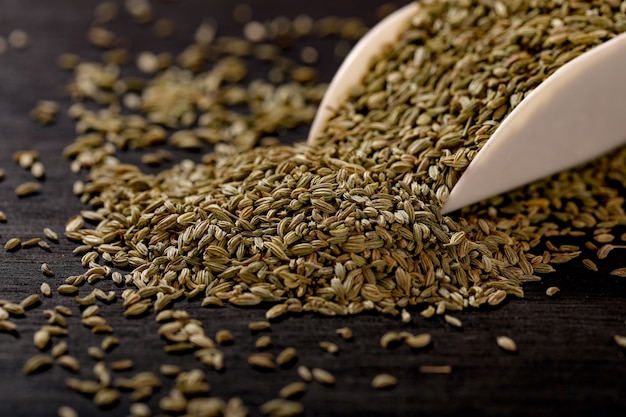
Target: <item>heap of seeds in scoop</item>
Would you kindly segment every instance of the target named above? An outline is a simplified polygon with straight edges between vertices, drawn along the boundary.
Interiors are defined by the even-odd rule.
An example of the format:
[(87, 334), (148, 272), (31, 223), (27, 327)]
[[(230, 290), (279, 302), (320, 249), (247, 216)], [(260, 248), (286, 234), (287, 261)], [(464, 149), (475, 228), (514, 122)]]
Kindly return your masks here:
[[(313, 145), (259, 147), (243, 153), (264, 117), (250, 123), (233, 123), (222, 140), (232, 143), (205, 157), (203, 163), (187, 161), (157, 175), (147, 175), (135, 166), (121, 163), (114, 157), (115, 149), (128, 145), (128, 137), (165, 137), (161, 124), (170, 124), (150, 113), (165, 100), (175, 112), (172, 120), (185, 125), (185, 113), (199, 108), (205, 111), (200, 120), (224, 119), (210, 89), (221, 82), (241, 79), (235, 58), (205, 75), (191, 79), (172, 70), (160, 74), (144, 88), (139, 104), (156, 126), (147, 127), (145, 118), (106, 115), (105, 121), (82, 109), (74, 111), (81, 131), (95, 130), (99, 133), (84, 135), (67, 150), (77, 166), (91, 167), (88, 182), (76, 188), (83, 199), (95, 208), (90, 220), (99, 220), (95, 229), (83, 227), (82, 216), (69, 221), (66, 237), (83, 243), (78, 251), (93, 252), (115, 267), (131, 268), (124, 281), (143, 293), (147, 287), (158, 311), (180, 297), (201, 297), (203, 305), (220, 305), (225, 301), (245, 307), (269, 302), (268, 319), (290, 312), (314, 311), (327, 315), (353, 314), (372, 309), (395, 315), (410, 304), (433, 303), (425, 315), (502, 302), (508, 295), (523, 296), (521, 283), (540, 279), (534, 274), (553, 271), (552, 263), (563, 262), (579, 255), (578, 247), (554, 247), (554, 254), (533, 255), (530, 251), (544, 238), (558, 232), (555, 220), (570, 221), (574, 229), (607, 228), (624, 222), (622, 199), (607, 183), (608, 179), (623, 180), (624, 151), (601, 159), (585, 170), (564, 173), (555, 181), (543, 182), (453, 216), (441, 216), (440, 207), (462, 172), (504, 118), (533, 89), (560, 66), (625, 29), (626, 18), (618, 2), (513, 1), (509, 2), (440, 1), (420, 1), (420, 9), (398, 41), (386, 49)], [(276, 107), (275, 96), (290, 97), (289, 85), (273, 94), (263, 93), (267, 114), (282, 115), (292, 104)], [(114, 86), (117, 73), (101, 66), (88, 80), (105, 79)], [(149, 308), (150, 303), (129, 289), (124, 293), (129, 311), (139, 301)], [(86, 67), (77, 66), (75, 88), (82, 88)], [(193, 101), (177, 99), (200, 87)], [(68, 284), (77, 285), (88, 276), (69, 277)], [(264, 90), (262, 85), (250, 85), (248, 95)], [(139, 135), (123, 134), (136, 127)], [(176, 131), (170, 140), (188, 133)]]

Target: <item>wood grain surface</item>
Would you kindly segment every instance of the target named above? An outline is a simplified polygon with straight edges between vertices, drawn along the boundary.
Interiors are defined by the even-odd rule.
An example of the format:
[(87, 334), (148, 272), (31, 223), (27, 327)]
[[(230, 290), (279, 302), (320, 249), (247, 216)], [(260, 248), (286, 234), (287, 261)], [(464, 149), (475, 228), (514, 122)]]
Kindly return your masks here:
[[(595, 254), (587, 253), (536, 283), (525, 285), (526, 299), (510, 300), (496, 309), (458, 313), (464, 328), (456, 330), (439, 319), (424, 320), (415, 309), (411, 323), (403, 324), (399, 319), (370, 314), (346, 318), (323, 318), (311, 315), (288, 318), (273, 324), (270, 331), (274, 355), (287, 345), (298, 348), (298, 364), (327, 369), (337, 376), (334, 388), (312, 383), (301, 400), (308, 416), (572, 416), (623, 415), (626, 405), (626, 354), (613, 341), (614, 334), (626, 334), (626, 278), (611, 277), (608, 271), (626, 264), (623, 252), (614, 251), (600, 266), (600, 272), (587, 271), (580, 261)], [(7, 173), (0, 185), (0, 209), (6, 213), (9, 221), (0, 224), (0, 245), (12, 237), (27, 238), (41, 236), (44, 226), (62, 232), (66, 220), (84, 207), (72, 193), (72, 182), (81, 177), (72, 173), (61, 152), (74, 138), (74, 125), (64, 114), (53, 127), (41, 127), (28, 117), (38, 99), (57, 100), (65, 112), (70, 104), (64, 88), (71, 76), (54, 65), (58, 54), (72, 51), (87, 59), (98, 59), (101, 52), (88, 44), (85, 35), (91, 21), (95, 0), (0, 0), (0, 37), (17, 28), (27, 32), (31, 42), (25, 50), (10, 49), (0, 57), (0, 165)], [(85, 353), (88, 346), (99, 345), (103, 335), (94, 335), (81, 324), (74, 299), (56, 294), (18, 320), (19, 336), (0, 333), (0, 416), (56, 416), (59, 405), (70, 405), (82, 416), (126, 416), (131, 400), (126, 392), (117, 407), (100, 411), (89, 399), (68, 389), (63, 382), (70, 374), (58, 366), (38, 375), (24, 376), (21, 371), (24, 361), (37, 352), (32, 342), (33, 333), (46, 322), (42, 310), (64, 304), (73, 309), (66, 341), (82, 365), (81, 378), (92, 378), (93, 360)], [(294, 367), (264, 373), (250, 369), (245, 357), (256, 350), (247, 323), (264, 317), (264, 308), (200, 309), (198, 301), (177, 304), (202, 321), (208, 334), (227, 328), (234, 334), (235, 343), (225, 348), (226, 372), (207, 371), (212, 394), (223, 398), (240, 397), (248, 407), (250, 416), (260, 415), (259, 405), (275, 396), (282, 385), (299, 380)], [(193, 31), (204, 18), (211, 17), (220, 23), (220, 34), (238, 34), (242, 28), (231, 18), (234, 2), (226, 0), (185, 0), (165, 2), (153, 0), (158, 15), (174, 19), (178, 28), (174, 38), (162, 41), (153, 36), (149, 26), (140, 26), (123, 17), (111, 26), (135, 52), (146, 50), (179, 52), (192, 38)], [(50, 253), (34, 248), (8, 253), (0, 248), (0, 298), (17, 301), (38, 290), (41, 282), (48, 281), (54, 290), (67, 276), (82, 273), (79, 257), (72, 255), (73, 244), (62, 238)], [(190, 355), (169, 355), (163, 352), (165, 342), (158, 337), (153, 313), (142, 319), (126, 319), (120, 301), (100, 307), (122, 344), (106, 356), (106, 360), (133, 359), (134, 370), (118, 374), (125, 377), (141, 371), (157, 371), (161, 363), (174, 363), (186, 369), (203, 366)], [(249, 0), (258, 20), (280, 15), (293, 17), (299, 14), (361, 16), (370, 24), (375, 23), (375, 10), (384, 0), (320, 0), (309, 2), (286, 0)], [(48, 171), (40, 195), (18, 200), (12, 189), (32, 177), (12, 161), (13, 152), (22, 149), (37, 149)], [(380, 347), (379, 338), (388, 330), (406, 330), (414, 333), (431, 332), (434, 341), (430, 349), (412, 352), (406, 345), (387, 350)], [(327, 81), (339, 63), (332, 59), (332, 39), (313, 42), (322, 52), (321, 70)], [(398, 377), (397, 388), (381, 391), (370, 388), (370, 380), (383, 371)], [(451, 375), (419, 374), (421, 365), (452, 365)], [(494, 340), (504, 334), (517, 341), (518, 353), (501, 351)], [(173, 385), (172, 379), (162, 378), (163, 386), (148, 403), (158, 416), (158, 402)], [(334, 341), (341, 349), (337, 355), (326, 354), (317, 345), (322, 340)], [(345, 326), (353, 328), (354, 340), (346, 343), (335, 334), (335, 329)], [(47, 262), (56, 273), (51, 279), (41, 275), (40, 263)], [(562, 289), (554, 298), (547, 297), (544, 290), (553, 284)], [(97, 287), (122, 293), (110, 282), (100, 282)], [(287, 136), (289, 140), (305, 138), (306, 128)], [(176, 151), (176, 157), (199, 159), (201, 155)], [(560, 238), (553, 243), (583, 244), (571, 238)], [(128, 152), (125, 158), (136, 162), (139, 156)], [(92, 290), (87, 284), (79, 290), (83, 296)]]

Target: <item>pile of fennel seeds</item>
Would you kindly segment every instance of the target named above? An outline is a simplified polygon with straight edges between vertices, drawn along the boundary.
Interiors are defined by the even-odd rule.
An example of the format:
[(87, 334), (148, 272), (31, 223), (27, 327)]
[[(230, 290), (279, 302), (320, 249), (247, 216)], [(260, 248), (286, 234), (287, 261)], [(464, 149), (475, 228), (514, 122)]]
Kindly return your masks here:
[[(162, 287), (163, 293), (180, 291), (191, 296), (203, 294), (206, 305), (225, 300), (237, 305), (254, 305), (264, 302), (275, 303), (267, 317), (276, 317), (289, 311), (288, 299), (300, 301), (303, 310), (330, 315), (351, 314), (373, 309), (395, 315), (408, 305), (431, 303), (438, 313), (503, 302), (507, 295), (523, 296), (521, 283), (540, 279), (534, 274), (553, 271), (552, 263), (581, 254), (571, 247), (548, 258), (528, 252), (553, 230), (549, 215), (523, 217), (494, 207), (489, 216), (442, 216), (438, 209), (463, 170), (505, 116), (535, 86), (569, 60), (618, 33), (625, 20), (622, 12), (605, 4), (571, 4), (569, 10), (547, 1), (541, 8), (522, 1), (492, 8), (473, 2), (430, 1), (424, 3), (399, 42), (386, 51), (330, 123), (314, 147), (260, 147), (239, 155), (227, 145), (206, 156), (204, 165), (187, 161), (159, 175), (146, 175), (135, 167), (111, 163), (95, 164), (81, 194), (104, 218), (95, 229), (68, 230), (67, 237), (82, 242), (86, 251), (93, 249), (116, 266), (134, 268), (125, 278), (127, 284)], [(551, 210), (549, 199), (529, 199), (529, 210)], [(620, 210), (606, 214), (619, 219)]]
[[(448, 312), (471, 306), (500, 304), (509, 294), (522, 296), (521, 283), (538, 278), (534, 274), (553, 271), (552, 265), (579, 257), (579, 248), (563, 245), (537, 256), (531, 252), (541, 241), (557, 234), (590, 233), (589, 249), (596, 247), (600, 259), (619, 246), (612, 229), (623, 223), (622, 199), (616, 189), (608, 187), (607, 179), (621, 180), (624, 152), (598, 160), (587, 168), (553, 178), (464, 212), (460, 217), (441, 216), (438, 208), (464, 166), (510, 109), (498, 84), (495, 95), (470, 104), (469, 110), (484, 111), (476, 116), (458, 115), (427, 106), (424, 114), (399, 111), (386, 115), (392, 120), (405, 115), (403, 128), (413, 128), (412, 138), (391, 130), (379, 116), (386, 110), (377, 91), (355, 94), (362, 102), (346, 103), (315, 148), (274, 146), (239, 154), (230, 147), (220, 147), (201, 164), (186, 161), (159, 175), (145, 175), (136, 167), (118, 164), (114, 156), (116, 144), (95, 145), (94, 158), (89, 158), (92, 149), (78, 151), (75, 166), (91, 168), (90, 180), (76, 189), (95, 209), (69, 221), (65, 236), (81, 243), (76, 252), (83, 253), (91, 272), (68, 278), (68, 287), (110, 278), (130, 286), (123, 294), (127, 316), (141, 315), (152, 308), (165, 313), (158, 318), (188, 327), (187, 341), (171, 342), (169, 352), (184, 348), (198, 351), (204, 364), (219, 365), (219, 352), (205, 352), (209, 343), (182, 312), (168, 310), (179, 298), (201, 296), (203, 305), (220, 305), (224, 301), (243, 306), (272, 303), (266, 317), (312, 310), (326, 315), (351, 314), (373, 309), (406, 317), (408, 305), (427, 303), (423, 316), (442, 315), (451, 326), (463, 325)], [(436, 17), (442, 3), (453, 8), (446, 10), (446, 19), (465, 15), (450, 2), (424, 3), (431, 7), (423, 19)], [(291, 403), (271, 402), (263, 406), (266, 413), (301, 412), (301, 408)], [(465, 120), (466, 136), (481, 117), (488, 117), (470, 141), (460, 141), (458, 120)], [(590, 47), (603, 37), (594, 28), (590, 36), (571, 39)], [(178, 392), (185, 394), (188, 378), (200, 383), (203, 376), (196, 373), (182, 375)], [(105, 383), (96, 402), (103, 404), (117, 396)], [(381, 68), (386, 83), (400, 82), (404, 75)], [(164, 411), (184, 403), (178, 393), (162, 403)], [(270, 364), (264, 355), (248, 359), (253, 366)], [(488, 16), (502, 18), (502, 6), (495, 6)], [(98, 221), (96, 230), (84, 228), (83, 220)], [(322, 371), (313, 372), (322, 383), (332, 380)], [(573, 51), (558, 51), (570, 59), (585, 48)], [(386, 376), (375, 380), (379, 387), (394, 379)], [(497, 77), (506, 76), (497, 66), (489, 70)], [(555, 221), (571, 223), (571, 228), (560, 229)], [(515, 350), (514, 344), (499, 342), (503, 349)], [(422, 52), (414, 51), (413, 63), (420, 62)], [(132, 270), (124, 276), (110, 267)], [(202, 405), (224, 409), (225, 403)], [(82, 120), (81, 108), (77, 105), (75, 116)], [(414, 19), (416, 27), (428, 20)], [(450, 62), (445, 56), (434, 64)], [(477, 83), (470, 94), (481, 91)], [(408, 335), (396, 335), (401, 339), (412, 340)], [(36, 357), (35, 364), (48, 362)], [(368, 87), (380, 85), (375, 79)]]

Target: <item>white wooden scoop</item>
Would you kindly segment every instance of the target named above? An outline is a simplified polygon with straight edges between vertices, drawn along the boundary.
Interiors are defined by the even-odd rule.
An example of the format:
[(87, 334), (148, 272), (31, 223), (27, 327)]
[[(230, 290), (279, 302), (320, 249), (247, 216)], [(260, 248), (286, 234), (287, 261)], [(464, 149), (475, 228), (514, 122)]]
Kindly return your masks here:
[[(622, 34), (594, 48), (566, 64), (543, 82), (510, 113), (475, 157), (452, 190), (442, 210), (445, 214), (583, 163), (626, 143), (626, 34)], [(360, 40), (347, 57), (332, 81), (321, 104), (309, 134), (309, 143), (319, 136), (334, 110), (348, 95), (350, 88), (359, 82), (373, 59), (385, 45), (394, 42), (406, 27), (406, 23), (417, 11), (418, 4), (413, 2), (381, 21)]]

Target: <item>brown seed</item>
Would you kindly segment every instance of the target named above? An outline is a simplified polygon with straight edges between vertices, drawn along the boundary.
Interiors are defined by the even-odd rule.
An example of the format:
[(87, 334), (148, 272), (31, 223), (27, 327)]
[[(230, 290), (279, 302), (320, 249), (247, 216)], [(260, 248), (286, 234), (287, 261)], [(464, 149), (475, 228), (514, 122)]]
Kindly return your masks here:
[(147, 311), (151, 304), (152, 303), (147, 303), (139, 302), (141, 303), (137, 303), (130, 306), (124, 311), (124, 315), (128, 317), (137, 316), (141, 315)]
[(144, 51), (139, 54), (137, 58), (136, 64), (138, 69), (144, 73), (149, 74), (153, 74), (160, 70), (160, 64), (157, 56), (153, 53)]
[(384, 348), (388, 348), (392, 347), (396, 345), (400, 342), (402, 341), (402, 337), (399, 333), (394, 331), (391, 331), (386, 333), (381, 337), (380, 341), (380, 345)]
[(68, 220), (65, 225), (65, 231), (68, 232), (75, 232), (84, 227), (84, 221), (83, 217), (79, 215), (74, 215), (76, 216), (73, 216), (69, 219)]
[(224, 307), (224, 303), (217, 297), (213, 296), (209, 296), (204, 298), (201, 304), (202, 308), (203, 307), (213, 306)]
[(626, 277), (626, 267), (622, 267), (624, 268), (619, 268), (615, 269), (610, 272), (610, 275), (621, 277)]
[(30, 150), (19, 150), (13, 154), (13, 159), (20, 167), (25, 169), (29, 169), (34, 162), (38, 159), (39, 155), (38, 151)]
[(267, 35), (267, 29), (263, 23), (254, 21), (249, 21), (251, 22), (247, 22), (243, 29), (243, 34), (245, 38), (252, 42), (260, 42), (264, 40)]
[(194, 415), (213, 416), (224, 415), (221, 413), (225, 413), (226, 404), (222, 399), (218, 398), (194, 398), (189, 401), (186, 412), (190, 415)]
[(336, 334), (337, 334), (345, 340), (349, 340), (353, 339), (353, 335), (352, 330), (348, 327), (342, 327), (344, 328), (340, 328), (336, 329)]
[(447, 374), (451, 373), (452, 369), (451, 366), (445, 365), (423, 365), (425, 366), (420, 366), (419, 369), (420, 373), (435, 374)]
[(52, 357), (48, 355), (42, 354), (37, 354), (26, 361), (22, 369), (23, 373), (27, 375), (33, 374), (47, 369), (52, 366), (53, 361)]
[(165, 347), (166, 352), (184, 351), (193, 349), (193, 348), (198, 346), (186, 341), (179, 341), (182, 340), (187, 340), (190, 338), (184, 334), (180, 337), (176, 337), (176, 335), (172, 335), (169, 333), (163, 333), (163, 336), (173, 343)]
[(597, 255), (598, 259), (605, 259), (609, 254), (612, 250), (616, 248), (616, 246), (611, 244), (605, 244), (597, 251)]
[(30, 308), (40, 303), (41, 301), (41, 297), (37, 294), (31, 294), (20, 301), (19, 305), (25, 309), (25, 310)]
[(212, 339), (203, 334), (193, 334), (189, 337), (189, 341), (194, 345), (201, 348), (208, 348), (210, 349), (215, 348), (215, 344)]
[(57, 358), (66, 354), (68, 349), (67, 343), (64, 341), (60, 341), (60, 342), (53, 346), (52, 350), (51, 348), (51, 353), (53, 357)]
[(383, 373), (384, 374), (379, 374), (374, 377), (371, 382), (371, 386), (376, 389), (386, 389), (394, 387), (397, 385), (397, 378), (392, 375)]
[(335, 377), (329, 372), (323, 369), (319, 368), (313, 368), (311, 372), (314, 379), (319, 383), (325, 385), (333, 385), (335, 382)]
[(169, 38), (175, 33), (176, 29), (175, 23), (171, 20), (166, 18), (163, 18), (156, 20), (152, 27), (153, 32), (157, 37), (162, 38)]
[(247, 4), (243, 3), (238, 3), (233, 10), (233, 16), (236, 21), (240, 23), (246, 23), (252, 19), (253, 12), (251, 7)]
[(269, 329), (270, 325), (270, 323), (266, 321), (257, 321), (255, 322), (250, 322), (248, 326), (251, 331), (259, 331)]
[(289, 417), (301, 415), (304, 411), (304, 407), (300, 403), (288, 400), (282, 399), (273, 399), (261, 405), (260, 410), (263, 414), (268, 415), (271, 417)]
[(48, 252), (51, 252), (51, 247), (46, 241), (40, 240), (37, 243), (38, 246), (42, 249)]
[(274, 369), (274, 363), (272, 359), (271, 354), (258, 353), (248, 355), (248, 362), (251, 366), (255, 368), (270, 369)]
[(132, 416), (135, 417), (150, 417), (152, 416), (152, 412), (150, 408), (147, 404), (137, 402), (139, 403), (134, 403), (130, 405), (129, 410)]
[(94, 304), (96, 300), (95, 294), (93, 292), (87, 295), (88, 296), (82, 297), (76, 296), (75, 301), (76, 299), (77, 304), (81, 305), (82, 306), (88, 306)]
[[(487, 298), (487, 303), (490, 305), (495, 305), (493, 306), (500, 304), (506, 297), (506, 292), (502, 290), (498, 290), (493, 293)], [(447, 318), (446, 321), (448, 321)], [(461, 326), (456, 326), (459, 327)]]
[(75, 357), (68, 355), (62, 355), (58, 357), (57, 358), (57, 363), (64, 368), (74, 373), (78, 373), (80, 370), (80, 365), (79, 361)]
[(307, 386), (304, 382), (293, 382), (280, 389), (279, 393), (280, 397), (286, 399), (297, 397), (302, 395), (306, 392)]
[(62, 406), (58, 408), (57, 413), (58, 417), (79, 417), (78, 413), (72, 408), (68, 406)]
[(41, 187), (40, 183), (32, 182), (21, 183), (18, 187), (15, 188), (15, 193), (19, 198), (30, 196), (35, 194), (38, 193)]
[(268, 320), (275, 319), (287, 313), (288, 309), (287, 311), (288, 306), (285, 304), (276, 304), (268, 310), (266, 312), (266, 317)]
[(68, 330), (60, 326), (52, 325), (45, 325), (41, 327), (41, 329), (47, 331), (52, 336), (65, 336), (68, 334)]
[(296, 358), (297, 356), (297, 352), (295, 348), (291, 347), (288, 347), (284, 349), (277, 355), (276, 362), (279, 366), (286, 366), (293, 362)]
[(598, 234), (594, 236), (594, 240), (600, 243), (607, 243), (612, 242), (615, 238), (615, 236), (611, 234), (607, 233), (601, 233), (603, 234)]
[(21, 240), (17, 238), (11, 238), (5, 243), (4, 248), (8, 251), (10, 251), (18, 249), (21, 247)]
[(302, 61), (306, 64), (315, 64), (318, 60), (319, 55), (318, 51), (314, 47), (308, 46), (302, 49), (300, 53), (300, 57)]
[(550, 297), (554, 296), (554, 295), (560, 291), (561, 290), (557, 287), (553, 286), (546, 289), (546, 295)]
[(267, 348), (272, 345), (271, 337), (267, 335), (263, 335), (258, 338), (255, 342), (255, 347), (258, 349), (263, 349)]
[(95, 46), (102, 48), (111, 48), (115, 45), (116, 41), (116, 37), (114, 33), (107, 29), (103, 27), (93, 26), (88, 29), (87, 36), (89, 42)]
[(94, 316), (98, 314), (100, 310), (99, 306), (95, 305), (92, 305), (85, 308), (81, 314), (81, 318), (86, 318)]
[(100, 407), (109, 407), (115, 404), (119, 401), (120, 397), (120, 393), (117, 389), (109, 388), (103, 388), (97, 391), (93, 399), (94, 404)]
[(87, 350), (89, 356), (93, 359), (98, 361), (103, 359), (104, 355), (103, 351), (99, 348), (95, 346), (89, 346)]
[(401, 313), (401, 321), (404, 323), (410, 323), (411, 321), (412, 316), (411, 315), (406, 309), (403, 309)]
[(59, 238), (58, 239), (58, 234), (51, 229), (47, 227), (43, 229), (44, 236), (49, 240), (54, 242), (58, 242)]
[(2, 306), (5, 311), (14, 316), (20, 316), (24, 314), (25, 312), (25, 308), (20, 305), (11, 302), (7, 302), (2, 305)]
[(32, 238), (24, 241), (23, 240), (21, 244), (22, 248), (28, 248), (32, 247), (36, 245), (40, 242), (41, 239), (37, 237), (36, 238)]
[(106, 325), (106, 320), (101, 316), (93, 315), (95, 316), (91, 316), (81, 319), (81, 323), (85, 326), (91, 328), (98, 326)]
[(499, 347), (503, 349), (508, 351), (513, 352), (517, 351), (517, 347), (515, 342), (510, 337), (504, 336), (498, 336), (496, 340)]
[(425, 347), (430, 344), (432, 339), (430, 334), (424, 333), (425, 334), (414, 335), (408, 336), (410, 337), (405, 338), (405, 343), (412, 348), (417, 349)]
[[(141, 160), (142, 164), (149, 166), (155, 166), (155, 167), (160, 165), (164, 162), (163, 161), (159, 154), (149, 153), (151, 154), (146, 154), (142, 155)], [(152, 72), (156, 72), (159, 68), (155, 68)], [(144, 72), (149, 72), (144, 69), (141, 70)], [(145, 65), (145, 62), (140, 64)], [(139, 61), (137, 65), (140, 65)]]
[[(30, 169), (31, 174), (37, 179), (44, 179), (46, 175), (45, 172), (45, 167), (43, 163), (39, 161), (35, 161), (32, 165)], [(52, 123), (54, 116), (52, 115), (48, 116), (47, 114), (45, 117), (40, 115), (39, 119), (43, 124)]]
[(174, 413), (178, 414), (184, 412), (187, 408), (187, 400), (179, 390), (171, 390), (169, 396), (163, 398), (159, 401), (159, 405), (161, 409), (167, 412)]
[(449, 324), (452, 326), (459, 328), (463, 327), (462, 326), (462, 322), (458, 318), (448, 315), (444, 315), (444, 320)]
[(593, 271), (597, 272), (598, 271), (598, 267), (597, 266), (592, 260), (588, 259), (583, 259), (583, 261), (582, 262), (585, 267), (590, 270)]
[(232, 304), (245, 307), (248, 306), (253, 306), (257, 305), (261, 303), (261, 298), (256, 295), (252, 293), (241, 293), (243, 294), (235, 295), (227, 300)]
[(34, 333), (33, 340), (36, 347), (40, 350), (44, 350), (49, 345), (50, 341), (50, 333), (45, 330), (41, 329)]
[(25, 48), (28, 44), (29, 39), (27, 33), (21, 30), (16, 29), (10, 32), (7, 39), (9, 45), (16, 49), (21, 49)]
[(74, 54), (68, 53), (64, 53), (59, 55), (57, 59), (57, 65), (62, 69), (67, 70), (71, 70), (77, 67), (81, 60), (79, 56)]
[(61, 305), (57, 305), (56, 307), (55, 305), (55, 311), (60, 314), (67, 317), (72, 316), (72, 312), (70, 308), (66, 306)]
[(297, 367), (297, 372), (300, 378), (307, 382), (308, 382), (312, 381), (313, 377), (313, 376), (310, 370), (305, 366), (302, 365)]
[(334, 343), (327, 341), (323, 341), (319, 342), (319, 347), (323, 350), (331, 354), (335, 354), (339, 352), (339, 347)]
[(67, 322), (62, 314), (58, 313), (58, 311), (50, 310), (44, 310), (43, 314), (45, 315), (48, 320), (49, 325), (56, 325), (61, 327), (62, 328), (67, 327)]
[(163, 375), (168, 376), (175, 376), (181, 373), (183, 371), (182, 370), (179, 366), (167, 364), (164, 364), (160, 366), (160, 371)]
[(94, 6), (94, 18), (96, 22), (101, 24), (110, 22), (117, 18), (119, 11), (118, 6), (115, 2), (111, 1), (104, 1)]
[(102, 387), (101, 384), (95, 381), (87, 380), (79, 380), (75, 378), (66, 378), (65, 382), (67, 386), (76, 391), (89, 396), (93, 395), (99, 391)]
[(205, 21), (197, 28), (194, 35), (195, 41), (199, 44), (208, 44), (212, 43), (215, 37), (216, 31), (216, 27), (215, 25)]
[(120, 342), (118, 338), (113, 336), (107, 336), (102, 340), (101, 345), (101, 349), (106, 352), (110, 352), (111, 351), (120, 344)]
[(90, 397), (94, 395), (103, 388), (102, 384), (100, 382), (91, 380), (80, 380), (73, 378), (66, 378), (66, 385), (71, 388), (78, 392)]
[(4, 319), (1, 320), (0, 321), (0, 332), (11, 333), (17, 333), (17, 326), (16, 324), (8, 320)]
[(111, 381), (111, 377), (106, 365), (103, 361), (99, 361), (93, 365), (93, 372), (99, 382), (102, 386), (106, 386), (110, 385)]
[(62, 295), (74, 295), (78, 293), (78, 288), (72, 285), (64, 284), (63, 284), (58, 287), (57, 288), (58, 293)]
[(51, 269), (47, 263), (42, 263), (40, 268), (43, 274), (46, 276), (50, 277), (55, 276), (55, 274), (53, 270)]
[(133, 361), (129, 359), (123, 359), (125, 360), (120, 360), (111, 362), (110, 366), (113, 371), (125, 371), (129, 370), (133, 368)]
[(221, 345), (225, 345), (233, 343), (233, 336), (231, 332), (227, 330), (218, 330), (216, 334), (216, 339), (217, 343)]

